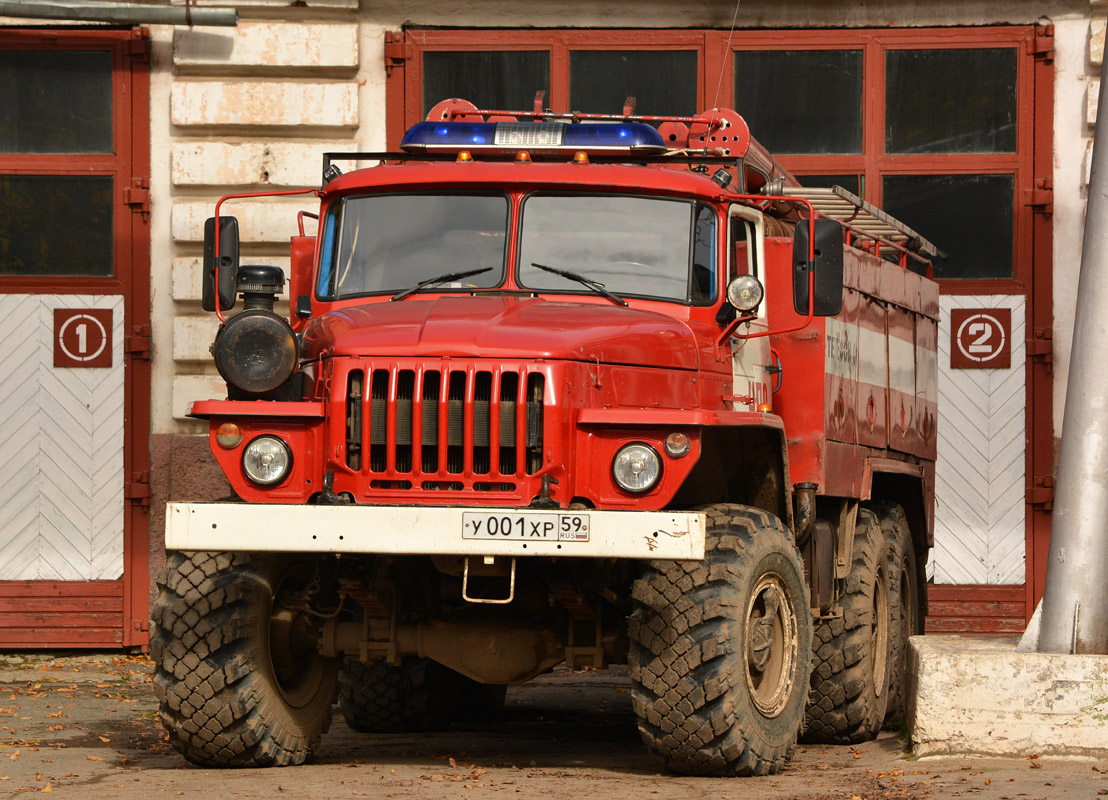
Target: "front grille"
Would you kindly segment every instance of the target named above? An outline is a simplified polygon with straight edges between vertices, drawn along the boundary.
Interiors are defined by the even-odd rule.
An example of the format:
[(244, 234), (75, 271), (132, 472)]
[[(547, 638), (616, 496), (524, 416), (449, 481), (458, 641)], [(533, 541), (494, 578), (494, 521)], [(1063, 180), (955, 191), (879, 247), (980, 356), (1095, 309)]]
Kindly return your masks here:
[(347, 379), (346, 457), (349, 468), (371, 474), (370, 487), (394, 489), (412, 487), (433, 491), (472, 489), (476, 491), (514, 491), (518, 480), (538, 472), (543, 465), (545, 377), (544, 373), (474, 367), (435, 369), (376, 363), (349, 372)]

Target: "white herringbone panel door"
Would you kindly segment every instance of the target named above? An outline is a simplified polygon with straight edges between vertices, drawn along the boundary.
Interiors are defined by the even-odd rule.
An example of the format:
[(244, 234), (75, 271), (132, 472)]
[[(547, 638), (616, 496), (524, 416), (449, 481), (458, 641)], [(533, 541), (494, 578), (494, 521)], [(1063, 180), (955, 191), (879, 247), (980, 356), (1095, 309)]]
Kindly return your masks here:
[[(1021, 295), (960, 296), (946, 294), (940, 298), (939, 355), (939, 418), (936, 478), (935, 544), (928, 570), (938, 584), (1022, 584), (1025, 580), (1025, 495), (1026, 401), (1025, 368), (1026, 363), (1025, 298)], [(957, 308), (1011, 308), (1011, 367), (1007, 369), (950, 369), (950, 311)]]
[[(115, 580), (123, 575), (124, 474), (123, 470), (124, 422), (123, 296), (23, 295), (0, 295), (0, 337), (11, 346), (0, 357), (0, 548), (0, 580)], [(58, 308), (96, 308), (112, 310), (112, 366), (99, 368), (54, 368), (53, 363), (54, 310)]]

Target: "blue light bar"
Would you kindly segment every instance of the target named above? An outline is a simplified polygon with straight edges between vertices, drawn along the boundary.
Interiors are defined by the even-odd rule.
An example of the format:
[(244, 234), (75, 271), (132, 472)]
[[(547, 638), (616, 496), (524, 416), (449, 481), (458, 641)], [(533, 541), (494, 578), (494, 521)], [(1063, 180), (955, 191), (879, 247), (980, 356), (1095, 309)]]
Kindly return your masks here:
[(403, 138), (399, 148), (407, 152), (432, 151), (448, 152), (471, 151), (487, 151), (507, 156), (524, 149), (534, 153), (584, 152), (602, 154), (665, 152), (666, 146), (657, 130), (645, 123), (607, 123), (517, 122), (501, 123), (424, 121), (411, 126)]

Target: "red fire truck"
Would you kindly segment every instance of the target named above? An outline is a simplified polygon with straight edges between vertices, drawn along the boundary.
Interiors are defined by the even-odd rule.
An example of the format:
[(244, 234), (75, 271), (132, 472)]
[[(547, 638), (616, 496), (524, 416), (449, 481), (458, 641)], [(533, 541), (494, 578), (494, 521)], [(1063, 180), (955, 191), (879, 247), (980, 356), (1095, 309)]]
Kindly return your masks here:
[[(228, 397), (192, 403), (191, 416), (209, 420), (211, 449), (236, 494), (233, 502), (169, 504), (166, 567), (159, 576), (152, 647), (163, 723), (175, 748), (193, 763), (212, 766), (299, 765), (318, 749), (336, 701), (348, 725), (358, 731), (421, 730), (498, 710), (508, 687), (564, 664), (577, 669), (627, 663), (640, 735), (665, 768), (686, 774), (743, 775), (778, 771), (799, 737), (850, 744), (873, 736), (904, 707), (907, 637), (920, 631), (926, 605), (923, 567), (931, 541), (935, 459), (937, 287), (928, 276), (935, 247), (903, 224), (841, 188), (805, 189), (754, 139), (736, 112), (718, 108), (690, 118), (645, 117), (488, 111), (451, 99), (406, 133), (398, 153), (325, 154), (317, 233), (292, 238), (288, 317), (273, 311), (286, 280), (280, 268), (240, 263), (238, 223), (221, 209), (259, 195), (225, 196), (205, 228), (204, 305), (223, 320), (211, 349)], [(374, 163), (343, 174), (336, 161)]]

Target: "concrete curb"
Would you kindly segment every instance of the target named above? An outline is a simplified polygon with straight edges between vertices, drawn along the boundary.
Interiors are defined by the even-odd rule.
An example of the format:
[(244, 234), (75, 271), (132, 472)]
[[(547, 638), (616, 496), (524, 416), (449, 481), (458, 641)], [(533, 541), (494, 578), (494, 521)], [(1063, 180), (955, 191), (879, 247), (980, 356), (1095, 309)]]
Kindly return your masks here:
[(950, 636), (921, 636), (910, 639), (908, 723), (915, 755), (977, 755), (1023, 757), (1034, 755), (1108, 757), (1108, 656), (1064, 655), (1016, 652), (1016, 641)]

